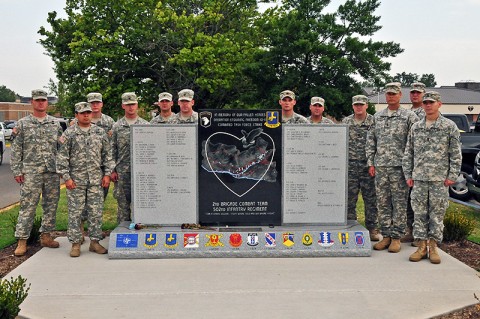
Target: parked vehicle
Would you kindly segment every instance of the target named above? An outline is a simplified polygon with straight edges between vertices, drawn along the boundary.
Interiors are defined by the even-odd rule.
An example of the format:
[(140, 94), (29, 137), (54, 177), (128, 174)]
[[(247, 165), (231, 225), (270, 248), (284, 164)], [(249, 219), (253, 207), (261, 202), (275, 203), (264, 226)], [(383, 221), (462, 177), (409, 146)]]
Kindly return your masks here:
[(5, 139), (5, 132), (4, 125), (1, 121), (0, 123), (0, 166), (3, 162), (3, 156), (5, 152), (6, 148)]
[(16, 125), (16, 121), (14, 122), (8, 122), (10, 123), (5, 122), (5, 139), (12, 140), (13, 136), (12, 137), (13, 129)]

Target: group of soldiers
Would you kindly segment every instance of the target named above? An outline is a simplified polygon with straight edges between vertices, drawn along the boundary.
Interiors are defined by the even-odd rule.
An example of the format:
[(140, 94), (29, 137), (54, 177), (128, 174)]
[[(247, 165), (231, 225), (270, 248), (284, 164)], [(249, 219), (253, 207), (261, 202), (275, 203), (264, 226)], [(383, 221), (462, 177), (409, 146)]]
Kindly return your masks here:
[[(122, 95), (123, 117), (116, 122), (110, 117), (102, 113), (103, 102), (101, 93), (89, 93), (86, 101), (75, 104), (75, 120), (64, 133), (57, 121), (46, 113), (48, 105), (47, 94), (44, 90), (32, 90), (33, 113), (18, 121), (12, 149), (11, 167), (16, 181), (21, 184), (20, 210), (15, 235), (18, 240), (15, 256), (23, 256), (27, 250), (26, 242), (31, 230), (39, 198), (42, 193), (43, 218), (40, 230), (42, 247), (58, 248), (59, 244), (50, 233), (55, 230), (55, 219), (59, 196), (60, 178), (64, 180), (67, 189), (68, 211), (68, 239), (72, 244), (70, 257), (79, 257), (84, 239), (84, 223), (88, 222), (90, 241), (89, 250), (101, 254), (108, 252), (99, 242), (103, 238), (101, 230), (103, 205), (111, 181), (115, 182), (114, 195), (118, 203), (118, 222), (131, 220), (130, 126), (136, 124), (177, 124), (198, 122), (198, 114), (194, 110), (194, 92), (188, 88), (178, 92), (179, 114), (172, 113), (173, 95), (167, 92), (160, 93), (158, 101), (159, 113), (149, 122), (138, 116), (138, 101), (135, 93), (127, 92)], [(453, 184), (460, 170), (461, 160), (459, 133), (456, 124), (440, 115), (441, 97), (436, 91), (425, 92), (425, 84), (413, 83), (409, 94), (412, 104), (411, 111), (400, 107), (401, 85), (395, 82), (384, 86), (388, 108), (373, 115), (367, 114), (368, 98), (362, 94), (352, 97), (353, 114), (343, 120), (349, 127), (348, 208), (347, 219), (357, 220), (356, 205), (360, 191), (365, 203), (365, 223), (376, 250), (385, 250), (395, 253), (400, 251), (402, 242), (410, 242), (419, 248), (409, 257), (412, 262), (428, 257), (432, 263), (440, 263), (440, 258), (436, 250), (437, 244), (442, 241), (443, 219), (448, 203), (448, 186)], [(320, 97), (312, 97), (310, 106), (311, 116), (307, 118), (294, 112), (296, 101), (294, 91), (281, 91), (279, 102), (282, 109), (282, 124), (335, 124), (324, 116), (325, 100)], [(380, 226), (381, 239), (376, 225)]]

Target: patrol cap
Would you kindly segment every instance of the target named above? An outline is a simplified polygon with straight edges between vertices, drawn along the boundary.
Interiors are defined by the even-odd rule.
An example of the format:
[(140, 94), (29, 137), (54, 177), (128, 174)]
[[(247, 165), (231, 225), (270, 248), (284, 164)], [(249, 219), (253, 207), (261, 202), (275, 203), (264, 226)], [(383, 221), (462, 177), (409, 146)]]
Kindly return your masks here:
[(441, 97), (439, 93), (435, 91), (428, 91), (430, 92), (426, 92), (423, 97), (423, 101), (441, 101)]
[(401, 92), (401, 83), (397, 82), (393, 82), (385, 85), (385, 92), (388, 93), (394, 93), (396, 94)]
[(411, 88), (410, 92), (415, 92), (413, 91), (421, 92), (425, 92), (425, 84), (420, 82), (416, 82), (411, 84)]
[(179, 92), (178, 93), (179, 101), (192, 101), (194, 97), (194, 91), (189, 89), (184, 89)]
[(368, 99), (367, 96), (363, 95), (357, 95), (352, 97), (352, 105), (357, 104), (362, 104), (364, 105), (368, 103)]
[(87, 95), (87, 102), (91, 103), (92, 102), (103, 102), (102, 99), (102, 94), (100, 93), (92, 92)]
[(293, 91), (287, 90), (285, 90), (280, 93), (280, 100), (282, 100), (287, 97), (289, 97), (293, 100), (295, 100), (295, 93)]
[(325, 100), (323, 98), (319, 97), (312, 97), (311, 99), (311, 103), (310, 103), (311, 105), (320, 104), (322, 106), (324, 106)]
[(47, 96), (47, 92), (41, 89), (35, 89), (37, 90), (32, 90), (32, 99), (35, 100), (43, 99), (48, 100)]
[(92, 111), (90, 103), (86, 102), (80, 102), (75, 104), (75, 112), (77, 113), (81, 113), (89, 111), (91, 112)]
[(168, 101), (172, 101), (173, 99), (173, 98), (172, 94), (171, 94), (167, 92), (164, 92), (160, 93), (158, 97), (158, 101), (166, 100)]
[(122, 95), (122, 104), (128, 105), (129, 104), (134, 104), (138, 103), (137, 97), (135, 93), (133, 92), (127, 92), (123, 94)]

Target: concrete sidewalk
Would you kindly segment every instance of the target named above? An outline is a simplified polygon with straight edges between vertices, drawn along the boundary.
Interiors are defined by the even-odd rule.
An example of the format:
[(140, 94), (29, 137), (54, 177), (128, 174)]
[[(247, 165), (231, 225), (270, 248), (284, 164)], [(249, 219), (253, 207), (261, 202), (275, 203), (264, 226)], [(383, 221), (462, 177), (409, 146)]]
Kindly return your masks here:
[[(428, 318), (477, 303), (473, 293), (480, 297), (480, 278), (477, 272), (441, 251), (442, 264), (434, 265), (427, 260), (416, 263), (408, 262), (408, 256), (416, 249), (404, 243), (399, 254), (373, 251), (372, 257), (272, 258), (159, 259), (109, 260), (106, 256), (88, 252), (88, 240), (82, 247), (82, 255), (78, 258), (69, 257), (70, 245), (66, 238), (59, 238), (61, 247), (57, 249), (43, 249), (5, 277), (23, 275), (31, 285), (31, 289), (27, 298), (21, 306), (21, 316), (34, 319), (83, 318), (265, 318)], [(108, 238), (101, 243), (108, 246)]]

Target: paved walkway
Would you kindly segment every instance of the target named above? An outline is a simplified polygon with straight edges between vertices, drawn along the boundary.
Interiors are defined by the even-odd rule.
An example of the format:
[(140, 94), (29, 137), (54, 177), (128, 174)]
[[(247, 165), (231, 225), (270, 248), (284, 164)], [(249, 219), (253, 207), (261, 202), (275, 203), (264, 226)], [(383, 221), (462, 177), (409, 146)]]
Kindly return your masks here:
[[(66, 238), (58, 238), (62, 246), (58, 249), (43, 249), (5, 277), (23, 275), (31, 285), (29, 295), (21, 307), (21, 317), (34, 319), (81, 318), (247, 318), (383, 318), (427, 318), (449, 312), (476, 303), (475, 294), (480, 297), (480, 278), (477, 272), (445, 253), (441, 252), (442, 264), (433, 266), (427, 259), (417, 263), (408, 262), (408, 256), (416, 249), (403, 243), (400, 254), (374, 251), (371, 257), (275, 258), (158, 259), (109, 260), (106, 255), (97, 255), (88, 251), (88, 240), (82, 247), (82, 255), (78, 258), (68, 257), (70, 246)], [(108, 237), (102, 243), (108, 246)]]

